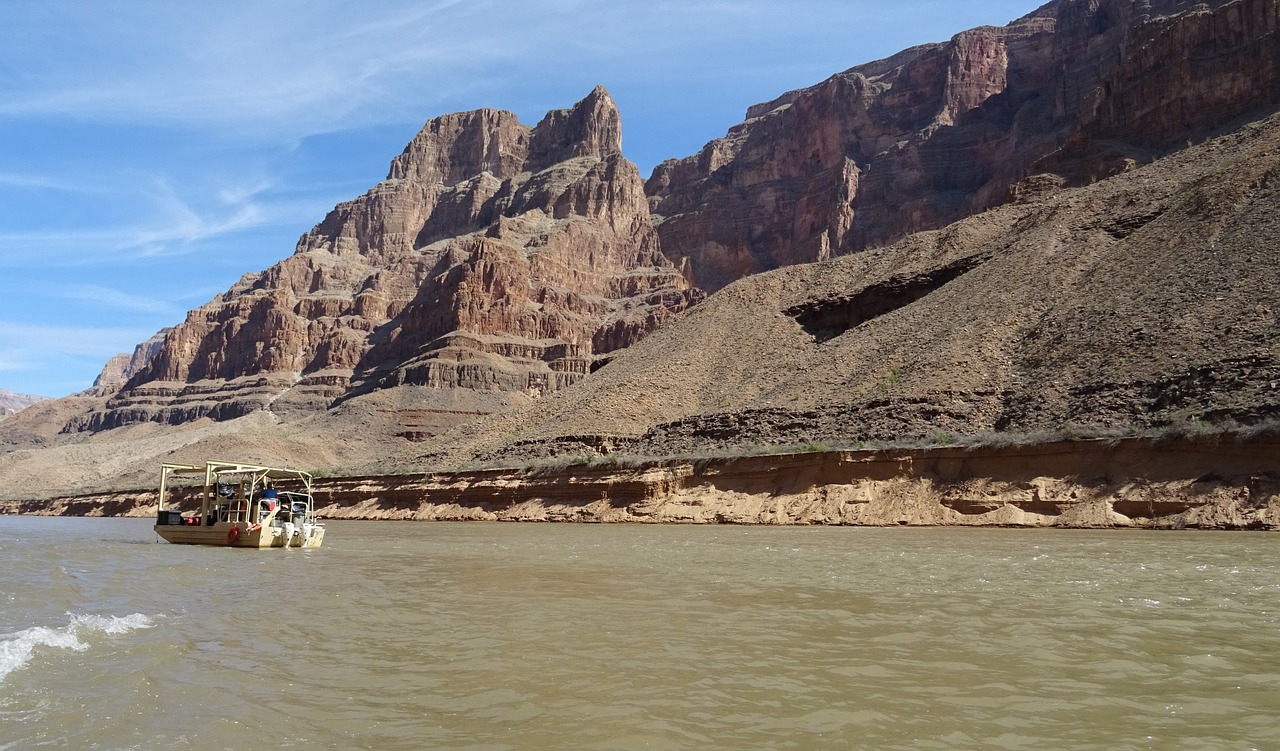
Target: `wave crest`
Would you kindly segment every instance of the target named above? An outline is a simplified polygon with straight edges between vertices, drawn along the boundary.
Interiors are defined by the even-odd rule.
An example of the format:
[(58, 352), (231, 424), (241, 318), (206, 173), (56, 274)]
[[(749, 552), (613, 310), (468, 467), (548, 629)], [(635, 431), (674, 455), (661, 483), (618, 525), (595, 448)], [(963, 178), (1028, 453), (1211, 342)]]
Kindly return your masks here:
[(116, 635), (139, 629), (149, 628), (155, 625), (150, 617), (137, 613), (124, 616), (106, 616), (69, 613), (70, 622), (62, 628), (34, 627), (9, 635), (0, 636), (0, 681), (4, 680), (9, 674), (30, 662), (39, 648), (62, 649), (85, 651), (91, 645), (83, 639), (95, 633)]

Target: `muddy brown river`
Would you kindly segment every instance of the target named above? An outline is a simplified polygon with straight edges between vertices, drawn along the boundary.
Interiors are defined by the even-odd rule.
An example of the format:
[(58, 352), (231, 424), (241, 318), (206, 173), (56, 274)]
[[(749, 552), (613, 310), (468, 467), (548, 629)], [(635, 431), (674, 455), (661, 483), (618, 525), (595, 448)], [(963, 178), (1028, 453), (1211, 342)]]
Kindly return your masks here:
[(463, 523), (332, 522), (321, 550), (238, 550), (157, 544), (147, 520), (0, 517), (0, 749), (557, 749), (1272, 749), (1280, 738), (1280, 537), (1272, 533), (1147, 532), (920, 528), (821, 528)]

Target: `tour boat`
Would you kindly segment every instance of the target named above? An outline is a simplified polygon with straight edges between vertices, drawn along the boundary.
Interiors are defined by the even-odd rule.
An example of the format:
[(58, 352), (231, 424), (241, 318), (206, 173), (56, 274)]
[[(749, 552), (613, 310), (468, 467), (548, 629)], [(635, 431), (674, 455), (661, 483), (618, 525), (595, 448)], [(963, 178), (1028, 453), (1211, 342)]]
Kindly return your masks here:
[[(321, 546), (326, 528), (316, 520), (311, 490), (313, 477), (307, 472), (231, 462), (207, 461), (204, 465), (163, 463), (155, 532), (169, 543), (258, 548), (285, 547), (317, 548)], [(199, 511), (182, 512), (167, 505), (168, 496), (180, 487), (201, 493)]]

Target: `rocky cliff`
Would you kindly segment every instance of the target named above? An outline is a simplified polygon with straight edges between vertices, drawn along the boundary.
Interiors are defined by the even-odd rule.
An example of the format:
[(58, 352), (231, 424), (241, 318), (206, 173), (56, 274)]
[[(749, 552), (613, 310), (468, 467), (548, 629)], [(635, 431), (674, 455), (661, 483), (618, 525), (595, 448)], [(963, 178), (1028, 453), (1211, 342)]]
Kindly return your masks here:
[[(627, 347), (709, 291), (752, 273), (871, 248), (918, 230), (936, 228), (1003, 202), (1116, 174), (1280, 99), (1279, 0), (1222, 0), (1194, 4), (1177, 0), (1058, 0), (1004, 27), (983, 27), (844, 71), (822, 83), (749, 108), (747, 120), (694, 156), (662, 164), (645, 184), (622, 154), (619, 110), (603, 89), (529, 128), (508, 112), (485, 109), (431, 120), (392, 163), (387, 179), (357, 200), (340, 205), (299, 241), (295, 255), (261, 273), (249, 274), (219, 299), (197, 310), (145, 358), (104, 377), (126, 381), (104, 408), (69, 421), (66, 429), (94, 431), (142, 422), (181, 423), (205, 416), (224, 420), (265, 408), (287, 420), (319, 412), (371, 394), (411, 418), (401, 426), (406, 437), (424, 438), (472, 416), (507, 409), (580, 380), (609, 353)], [(383, 393), (391, 387), (415, 388), (412, 398)]]
[(1280, 421), (1280, 115), (1275, 115), (1107, 180), (1004, 206), (886, 247), (810, 264), (791, 266), (739, 280), (622, 354), (582, 385), (511, 415), (497, 416), (442, 438), (424, 460), (514, 462), (559, 455), (608, 454), (655, 456), (713, 454), (734, 446), (957, 441), (987, 434), (1025, 442), (1051, 436), (1092, 436), (1263, 429)]
[(1275, 0), (1222, 0), (1194, 3), (1183, 0), (1058, 0), (1006, 26), (975, 28), (942, 43), (913, 48), (887, 59), (851, 68), (817, 85), (748, 109), (747, 120), (694, 156), (661, 164), (646, 185), (666, 255), (686, 268), (696, 286), (713, 291), (740, 277), (790, 264), (810, 262), (883, 244), (919, 230), (938, 228), (1011, 199), (1065, 184), (1082, 184), (1121, 172), (1280, 99), (1280, 4)]
[(132, 378), (145, 369), (160, 351), (167, 335), (173, 329), (166, 327), (144, 342), (137, 345), (132, 354), (122, 353), (115, 355), (106, 363), (86, 395), (107, 396), (112, 394)]
[(485, 109), (432, 119), (392, 163), (387, 179), (356, 200), (340, 205), (299, 241), (294, 255), (261, 273), (246, 274), (238, 284), (170, 330), (137, 369), (101, 410), (71, 420), (67, 429), (95, 431), (141, 422), (182, 423), (206, 416), (223, 421), (265, 408), (285, 418), (317, 412), (364, 394), (397, 386), (423, 386), (410, 406), (436, 416), (405, 435), (412, 438), (571, 384), (585, 376), (599, 356), (629, 345), (701, 297), (661, 254), (638, 172), (621, 154), (620, 115), (608, 93), (601, 87), (570, 109), (550, 112), (536, 127), (523, 126), (512, 113)]
[(603, 88), (529, 128), (509, 112), (482, 110), (432, 119), (391, 164), (387, 179), (359, 198), (339, 206), (299, 241), (293, 257), (243, 280), (126, 364), (109, 367), (93, 392), (111, 397), (103, 407), (68, 419), (66, 431), (96, 431), (145, 422), (182, 424), (205, 416), (224, 421), (264, 409), (286, 421), (345, 407), (396, 414), (389, 427), (404, 438), (424, 439), (479, 415), (510, 409), (575, 382), (678, 312), (735, 279), (775, 267), (831, 258), (954, 221), (991, 206), (1114, 175), (1280, 98), (1279, 0), (1223, 0), (1194, 4), (1177, 0), (1057, 0), (1003, 28), (983, 27), (844, 71), (822, 83), (749, 108), (747, 120), (691, 158), (664, 163), (645, 184), (621, 154), (620, 113)]

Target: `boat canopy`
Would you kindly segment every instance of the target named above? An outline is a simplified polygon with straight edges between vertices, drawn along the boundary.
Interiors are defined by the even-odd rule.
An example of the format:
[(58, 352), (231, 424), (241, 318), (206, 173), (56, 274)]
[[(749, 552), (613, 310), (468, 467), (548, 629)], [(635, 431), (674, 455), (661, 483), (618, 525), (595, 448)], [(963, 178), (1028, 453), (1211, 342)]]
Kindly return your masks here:
[(245, 463), (210, 460), (201, 465), (191, 464), (163, 463), (159, 497), (159, 510), (165, 510), (167, 489), (172, 479), (183, 478), (202, 478), (205, 494), (202, 511), (207, 511), (207, 505), (217, 496), (227, 497), (233, 496), (243, 499), (252, 498), (255, 492), (281, 482), (288, 485), (301, 484), (303, 493), (310, 499), (313, 476), (307, 471), (285, 468), (276, 468)]
[[(325, 528), (317, 521), (312, 494), (313, 475), (306, 471), (245, 463), (210, 460), (200, 464), (162, 463), (157, 515), (155, 530), (160, 537), (172, 543), (264, 548), (269, 547), (320, 547)], [(189, 504), (199, 494), (199, 510), (184, 512), (175, 508), (168, 508), (171, 495), (176, 497), (173, 506)]]

